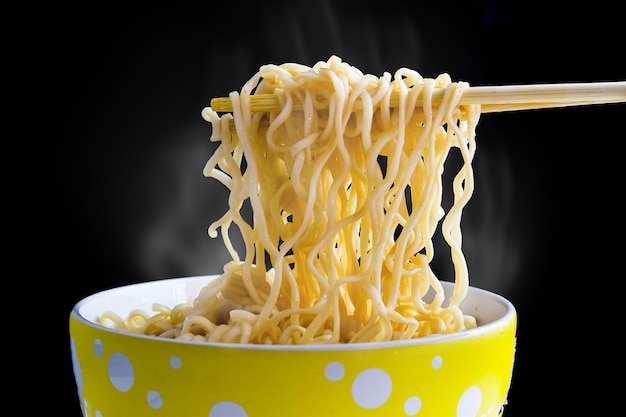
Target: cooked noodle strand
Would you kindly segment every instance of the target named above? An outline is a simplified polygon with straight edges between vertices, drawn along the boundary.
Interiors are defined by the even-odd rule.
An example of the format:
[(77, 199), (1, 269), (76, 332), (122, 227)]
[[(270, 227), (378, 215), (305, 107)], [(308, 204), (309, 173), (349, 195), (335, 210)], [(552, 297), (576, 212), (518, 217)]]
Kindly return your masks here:
[[(210, 139), (220, 144), (204, 168), (204, 176), (215, 178), (230, 190), (228, 211), (208, 228), (210, 237), (221, 235), (232, 258), (220, 276), (210, 282), (186, 308), (160, 309), (153, 317), (134, 313), (124, 320), (108, 312), (100, 320), (128, 330), (184, 339), (217, 342), (291, 344), (371, 342), (414, 338), (454, 332), (477, 326), (473, 317), (463, 313), (459, 307), (469, 288), (469, 274), (462, 248), (461, 217), (474, 189), (472, 162), (475, 151), (475, 130), (480, 114), (480, 105), (459, 105), (468, 83), (452, 81), (446, 73), (431, 80), (406, 67), (379, 77), (365, 74), (334, 56), (311, 67), (298, 64), (264, 65), (240, 90), (229, 94), (234, 111), (220, 115), (207, 106), (201, 114), (214, 128)], [(436, 253), (433, 238), (440, 224), (454, 270), (454, 292), (446, 300), (440, 280), (430, 267)], [(443, 171), (448, 155), (452, 151), (459, 153), (463, 161), (452, 182), (453, 202), (447, 211), (441, 206), (444, 193)], [(279, 111), (251, 112), (250, 96), (270, 93), (278, 96), (282, 107)], [(236, 251), (228, 234), (233, 226), (239, 230), (245, 244), (243, 255)], [(432, 93), (443, 88), (446, 92), (441, 103), (433, 107)], [(240, 212), (246, 203), (252, 208), (252, 219), (247, 221)], [(391, 108), (389, 102), (392, 92), (399, 93), (399, 105)], [(294, 101), (302, 102), (302, 110), (295, 110)]]

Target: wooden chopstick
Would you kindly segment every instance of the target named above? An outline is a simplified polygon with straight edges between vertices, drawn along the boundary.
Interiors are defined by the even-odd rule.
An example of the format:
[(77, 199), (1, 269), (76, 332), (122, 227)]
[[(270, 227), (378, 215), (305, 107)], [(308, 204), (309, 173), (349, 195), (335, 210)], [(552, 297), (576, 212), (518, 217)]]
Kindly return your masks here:
[[(484, 86), (469, 87), (462, 97), (461, 104), (481, 104), (481, 112), (485, 113), (550, 108), (573, 106), (618, 103), (626, 103), (626, 81), (606, 82), (570, 83)], [(281, 107), (278, 97), (273, 94), (259, 94), (250, 96), (251, 111), (279, 111)], [(229, 97), (218, 97), (211, 100), (210, 106), (215, 112), (233, 112), (232, 104)], [(434, 105), (441, 103), (445, 90), (441, 88), (436, 90), (433, 94), (432, 100)], [(390, 101), (391, 107), (398, 107), (400, 94), (393, 92)], [(294, 110), (302, 110), (302, 103), (294, 102)]]

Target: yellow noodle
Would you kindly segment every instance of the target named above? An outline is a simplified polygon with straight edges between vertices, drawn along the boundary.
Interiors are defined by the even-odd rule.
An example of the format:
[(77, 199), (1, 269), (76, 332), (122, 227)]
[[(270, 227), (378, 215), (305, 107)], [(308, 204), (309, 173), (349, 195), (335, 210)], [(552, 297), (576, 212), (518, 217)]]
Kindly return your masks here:
[[(125, 322), (107, 313), (101, 319), (128, 330), (155, 333), (162, 327), (162, 336), (216, 342), (292, 344), (372, 342), (416, 338), (436, 334), (452, 333), (476, 326), (476, 321), (458, 308), (469, 287), (469, 275), (462, 249), (461, 216), (474, 188), (472, 162), (475, 150), (475, 130), (480, 114), (479, 105), (461, 106), (459, 101), (469, 84), (452, 81), (446, 73), (431, 80), (406, 67), (379, 77), (365, 73), (334, 56), (311, 67), (292, 63), (262, 66), (240, 90), (229, 94), (234, 112), (220, 115), (207, 106), (202, 113), (213, 129), (211, 140), (220, 144), (203, 169), (205, 176), (214, 178), (229, 188), (228, 211), (209, 228), (210, 237), (221, 235), (232, 258), (218, 278), (208, 283), (189, 307), (174, 307), (171, 318), (164, 308), (151, 318), (132, 314)], [(454, 267), (454, 289), (452, 296), (446, 300), (440, 280), (430, 267), (436, 253), (433, 238), (439, 226), (450, 251), (447, 255)], [(444, 165), (451, 150), (460, 153), (463, 162), (452, 183), (454, 202), (447, 211), (442, 207)], [(251, 94), (277, 94), (282, 107), (278, 112), (252, 112), (249, 106)], [(228, 234), (233, 225), (242, 235), (245, 253), (237, 253)], [(435, 89), (446, 89), (442, 103), (434, 107), (430, 99)], [(392, 109), (389, 104), (392, 91), (399, 92), (399, 105)], [(246, 203), (252, 208), (253, 220), (245, 219), (241, 211)], [(295, 99), (304, 104), (301, 111), (292, 107)], [(157, 321), (169, 321), (167, 326), (156, 326)]]

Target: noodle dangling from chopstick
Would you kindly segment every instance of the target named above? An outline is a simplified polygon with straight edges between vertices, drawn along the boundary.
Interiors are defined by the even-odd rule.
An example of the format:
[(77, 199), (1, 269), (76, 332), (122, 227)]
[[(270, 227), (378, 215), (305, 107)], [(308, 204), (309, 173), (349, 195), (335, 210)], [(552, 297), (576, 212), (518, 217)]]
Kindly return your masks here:
[[(145, 319), (146, 329), (165, 337), (216, 342), (277, 344), (350, 343), (408, 339), (456, 332), (477, 326), (474, 317), (464, 314), (459, 307), (469, 288), (469, 274), (462, 250), (461, 215), (474, 189), (472, 164), (475, 148), (475, 130), (480, 114), (480, 105), (459, 105), (468, 83), (451, 81), (446, 73), (434, 79), (423, 78), (416, 71), (404, 68), (378, 76), (368, 75), (333, 56), (326, 62), (319, 62), (312, 67), (292, 63), (264, 66), (238, 91), (230, 94), (234, 112), (220, 115), (207, 106), (202, 115), (212, 126), (211, 140), (220, 144), (203, 169), (205, 176), (217, 179), (229, 189), (228, 211), (208, 228), (211, 237), (221, 236), (233, 260), (225, 265), (222, 274), (206, 285), (192, 302), (175, 307), (170, 315), (166, 309), (159, 309), (158, 320)], [(450, 250), (449, 255), (454, 268), (454, 292), (447, 300), (440, 281), (430, 266), (435, 254), (433, 239), (439, 225)], [(444, 165), (451, 150), (459, 151), (463, 162), (453, 181), (454, 202), (446, 212), (442, 206)], [(279, 111), (250, 111), (251, 95), (275, 93), (282, 103)], [(245, 246), (245, 254), (238, 253), (229, 234), (238, 230)], [(430, 100), (435, 89), (446, 89), (443, 101), (435, 107)], [(399, 92), (400, 105), (391, 109), (389, 102), (392, 91)], [(132, 331), (143, 332), (137, 314), (132, 320)], [(252, 208), (252, 219), (246, 219), (242, 212), (246, 205)], [(294, 100), (303, 103), (302, 109), (293, 108)], [(124, 327), (117, 318), (116, 327)]]

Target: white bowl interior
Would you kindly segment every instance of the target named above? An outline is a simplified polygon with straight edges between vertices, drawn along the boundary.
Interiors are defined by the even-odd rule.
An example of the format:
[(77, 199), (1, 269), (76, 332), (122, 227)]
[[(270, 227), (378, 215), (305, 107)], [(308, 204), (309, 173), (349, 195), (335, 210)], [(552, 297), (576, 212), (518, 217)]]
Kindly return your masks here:
[(197, 296), (202, 288), (207, 285), (210, 280), (217, 278), (217, 274), (208, 276), (201, 276), (158, 280), (118, 287), (100, 292), (87, 297), (77, 304), (74, 310), (85, 319), (91, 322), (96, 322), (97, 317), (107, 310), (113, 312), (124, 318), (132, 311), (137, 309), (151, 312), (153, 303), (162, 304), (169, 307), (185, 302)]
[[(76, 315), (91, 323), (95, 323), (98, 316), (106, 311), (111, 311), (124, 318), (132, 311), (137, 309), (151, 312), (153, 303), (157, 303), (171, 307), (194, 298), (199, 294), (200, 290), (219, 275), (198, 276), (157, 280), (114, 288), (90, 295), (77, 303), (73, 310)], [(479, 327), (486, 331), (488, 327), (509, 321), (515, 313), (515, 309), (511, 302), (499, 295), (476, 287), (470, 287), (469, 292), (460, 306), (465, 313), (476, 317)], [(442, 282), (447, 298), (452, 292), (454, 283), (448, 282)]]

